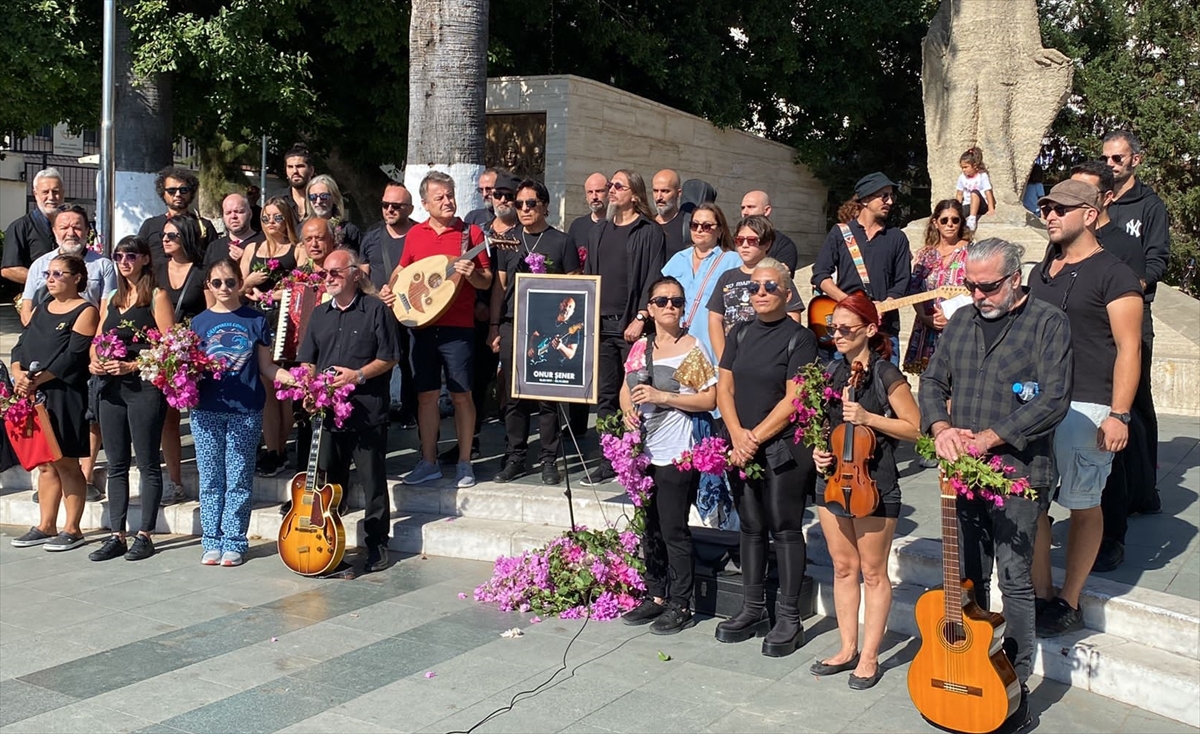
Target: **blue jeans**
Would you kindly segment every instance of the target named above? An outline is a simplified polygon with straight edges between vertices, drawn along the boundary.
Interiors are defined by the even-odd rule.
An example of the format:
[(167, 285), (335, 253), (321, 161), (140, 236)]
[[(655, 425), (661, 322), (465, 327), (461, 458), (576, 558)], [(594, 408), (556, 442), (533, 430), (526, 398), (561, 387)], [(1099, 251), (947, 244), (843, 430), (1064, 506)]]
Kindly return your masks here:
[(257, 450), (262, 422), (262, 411), (246, 414), (192, 410), (191, 423), (199, 473), (199, 492), (202, 532), (202, 546), (204, 550), (245, 553), (248, 548), (247, 534), (252, 505), (251, 499)]

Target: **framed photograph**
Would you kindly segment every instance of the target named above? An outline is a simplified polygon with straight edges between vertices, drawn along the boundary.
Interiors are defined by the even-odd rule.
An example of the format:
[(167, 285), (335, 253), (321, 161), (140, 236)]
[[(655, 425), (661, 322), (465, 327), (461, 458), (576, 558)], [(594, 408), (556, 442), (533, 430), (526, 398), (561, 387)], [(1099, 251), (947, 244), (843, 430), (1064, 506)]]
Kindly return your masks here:
[(517, 273), (515, 280), (513, 380), (512, 393), (515, 398), (586, 403), (595, 403), (597, 399), (599, 312), (600, 276)]

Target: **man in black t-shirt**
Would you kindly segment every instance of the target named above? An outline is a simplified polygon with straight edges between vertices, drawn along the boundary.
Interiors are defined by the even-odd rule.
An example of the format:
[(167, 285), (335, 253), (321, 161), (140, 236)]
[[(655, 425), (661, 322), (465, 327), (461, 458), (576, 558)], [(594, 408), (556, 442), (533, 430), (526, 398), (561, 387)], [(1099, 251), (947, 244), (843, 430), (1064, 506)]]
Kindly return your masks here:
[(200, 229), (201, 250), (206, 250), (209, 244), (217, 238), (217, 230), (212, 222), (191, 212), (192, 205), (198, 193), (199, 185), (198, 177), (191, 170), (176, 166), (169, 166), (159, 171), (155, 180), (155, 189), (167, 208), (167, 212), (144, 221), (137, 236), (148, 244), (151, 251), (152, 261), (155, 266), (166, 262), (166, 256), (162, 244), (163, 227), (169, 218), (175, 216), (192, 216), (197, 219)]
[[(569, 245), (577, 250), (581, 266), (586, 263), (590, 233), (599, 223), (605, 221), (607, 205), (608, 179), (604, 173), (595, 172), (588, 176), (584, 183), (586, 200), (589, 210), (588, 214), (578, 217), (571, 222), (566, 232)], [(569, 403), (568, 410), (570, 417), (570, 429), (576, 438), (585, 434), (588, 428), (588, 417), (592, 406), (585, 403)]]
[(307, 209), (307, 186), (315, 174), (315, 168), (312, 163), (311, 155), (305, 145), (297, 143), (284, 154), (285, 174), (289, 185), (273, 193), (270, 198), (279, 197), (287, 199), (291, 202), (297, 220), (304, 220)]
[(31, 186), (36, 206), (28, 214), (13, 221), (7, 228), (3, 242), (3, 254), (0, 263), (0, 276), (23, 286), (26, 282), (30, 265), (40, 257), (56, 249), (57, 245), (50, 223), (50, 218), (63, 202), (63, 181), (60, 173), (55, 168), (46, 168), (36, 173)]
[(1139, 377), (1143, 293), (1134, 271), (1099, 245), (1093, 232), (1101, 207), (1099, 190), (1084, 181), (1068, 180), (1058, 184), (1038, 202), (1046, 224), (1053, 250), (1029, 279), (1031, 296), (1064, 309), (1070, 322), (1074, 369), (1070, 411), (1055, 431), (1055, 455), (1061, 481), (1056, 501), (1071, 512), (1071, 533), (1066, 551), (1066, 576), (1062, 587), (1055, 596), (1050, 565), (1051, 530), (1047, 513), (1040, 516), (1033, 578), (1035, 592), (1044, 605), (1036, 620), (1039, 636), (1055, 636), (1083, 628), (1079, 597), (1100, 547), (1104, 523), (1101, 500), (1114, 453), (1126, 448), (1131, 408)]
[(222, 203), (222, 218), (225, 225), (225, 235), (212, 242), (205, 251), (204, 263), (206, 267), (224, 258), (229, 258), (239, 263), (246, 249), (253, 251), (255, 245), (264, 241), (265, 237), (261, 231), (257, 231), (252, 227), (251, 208), (246, 197), (236, 193), (227, 195)]
[[(788, 266), (794, 277), (798, 266), (798, 251), (795, 242), (780, 230), (775, 229), (775, 242), (770, 256)], [(772, 212), (772, 208), (768, 194), (764, 191), (756, 190), (747, 193), (739, 204), (742, 218), (757, 215), (765, 217), (769, 220)]]
[(664, 232), (668, 259), (687, 247), (684, 236), (683, 221), (680, 216), (681, 181), (677, 172), (665, 168), (657, 173), (652, 180), (652, 193), (657, 213), (655, 219), (662, 227)]

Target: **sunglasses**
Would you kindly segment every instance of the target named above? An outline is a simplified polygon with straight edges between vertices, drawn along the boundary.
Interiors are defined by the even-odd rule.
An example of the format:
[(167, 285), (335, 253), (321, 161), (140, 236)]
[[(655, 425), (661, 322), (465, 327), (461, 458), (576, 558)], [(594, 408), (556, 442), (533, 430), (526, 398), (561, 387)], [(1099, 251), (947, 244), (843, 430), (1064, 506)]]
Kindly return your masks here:
[(133, 263), (137, 261), (141, 255), (135, 252), (114, 252), (111, 258), (115, 263)]
[(777, 281), (769, 280), (767, 281), (750, 281), (751, 293), (756, 294), (761, 293), (765, 291), (768, 294), (776, 294), (779, 290), (781, 286)]
[(267, 215), (269, 214), (262, 214), (260, 218), (262, 222), (266, 223), (283, 224), (286, 220), (285, 216), (281, 214)]
[(336, 279), (340, 279), (346, 276), (347, 273), (353, 269), (353, 266), (348, 266), (341, 268), (335, 268), (324, 271), (318, 271), (317, 275), (319, 275), (322, 280), (331, 278)]
[(515, 198), (515, 194), (505, 191), (501, 191), (493, 190), (492, 195), (493, 200), (498, 201), (506, 200), (512, 202)]
[(482, 186), (478, 188), (479, 193), (486, 198), (488, 196), (490, 196), (494, 189), (494, 187), (482, 187)]
[(60, 270), (48, 270), (43, 273), (43, 279), (46, 281), (64, 279), (71, 275), (69, 272)]
[(228, 289), (232, 290), (236, 288), (239, 282), (234, 278), (212, 278), (209, 282), (210, 287), (214, 290), (218, 290), (223, 286)]
[(686, 299), (680, 296), (672, 297), (659, 296), (649, 299), (650, 304), (660, 308), (664, 308), (669, 304), (676, 309), (682, 309), (686, 303)]
[(1052, 206), (1048, 205), (1043, 205), (1039, 207), (1041, 215), (1043, 219), (1047, 218), (1052, 211), (1058, 217), (1063, 217), (1067, 213), (1083, 206), (1084, 205), (1068, 205), (1056, 204)]
[(308, 197), (309, 201), (314, 203), (318, 201), (325, 202), (331, 198), (331, 194), (328, 192), (323, 192), (321, 193), (317, 193), (309, 194)]
[(689, 223), (689, 227), (692, 231), (707, 232), (715, 231), (718, 225), (714, 222), (698, 222), (693, 220), (693, 221)]
[(1018, 271), (1014, 271), (995, 281), (989, 282), (977, 283), (964, 278), (963, 285), (968, 291), (968, 293), (974, 293), (977, 289), (985, 295), (993, 293), (999, 289), (1002, 285)]
[(1113, 155), (1100, 155), (1101, 160), (1119, 165), (1125, 161), (1126, 157), (1124, 154), (1117, 154)]
[(832, 334), (839, 337), (848, 338), (858, 331), (859, 329), (864, 328), (867, 324), (862, 324), (850, 326), (844, 326), (833, 324), (828, 327), (828, 331)]
[(162, 236), (163, 241), (172, 242), (177, 242), (181, 241), (181, 236), (179, 232), (164, 232)]
[(412, 206), (411, 204), (400, 202), (381, 201), (381, 208), (385, 210), (394, 210), (401, 211)]
[(747, 245), (755, 247), (760, 247), (760, 238), (755, 236), (739, 236), (734, 238), (735, 244), (739, 246), (743, 245)]
[(958, 225), (961, 221), (961, 217), (942, 217), (937, 220), (939, 224), (945, 225), (950, 224)]
[(541, 203), (537, 198), (531, 199), (517, 200), (514, 202), (517, 208), (522, 209), (534, 210)]
[(163, 190), (171, 196), (182, 195), (188, 195), (192, 193), (194, 189), (192, 187), (184, 185), (186, 186), (168, 187)]
[(619, 182), (613, 181), (608, 184), (608, 189), (613, 190), (620, 192), (629, 189), (630, 187)]

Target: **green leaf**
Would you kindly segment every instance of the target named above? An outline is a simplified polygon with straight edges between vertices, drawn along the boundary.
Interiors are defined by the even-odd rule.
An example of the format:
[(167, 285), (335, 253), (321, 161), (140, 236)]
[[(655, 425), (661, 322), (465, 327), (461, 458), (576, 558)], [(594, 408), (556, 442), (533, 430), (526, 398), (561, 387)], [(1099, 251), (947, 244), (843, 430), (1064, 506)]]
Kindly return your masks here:
[(670, 655), (665, 653), (661, 651), (657, 651), (657, 656), (660, 661), (665, 662), (669, 661), (672, 659)]

